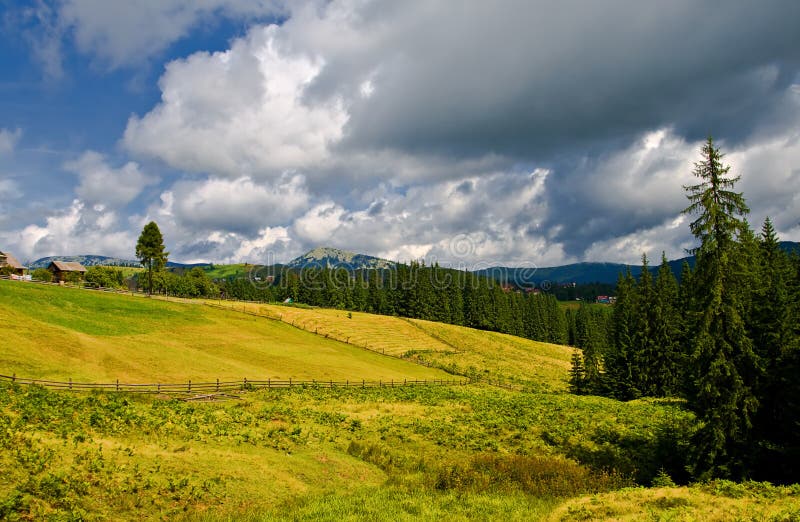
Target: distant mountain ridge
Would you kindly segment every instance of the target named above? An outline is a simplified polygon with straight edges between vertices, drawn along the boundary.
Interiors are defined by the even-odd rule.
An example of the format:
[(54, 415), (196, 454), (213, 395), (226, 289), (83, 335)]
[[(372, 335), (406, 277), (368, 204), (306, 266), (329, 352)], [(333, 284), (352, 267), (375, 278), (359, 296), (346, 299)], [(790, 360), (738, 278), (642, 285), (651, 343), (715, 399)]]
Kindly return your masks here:
[(110, 266), (124, 266), (141, 267), (141, 263), (137, 260), (131, 260), (99, 255), (77, 255), (73, 256), (50, 256), (41, 258), (28, 264), (28, 267), (32, 270), (38, 268), (47, 268), (52, 261), (78, 262), (84, 266), (97, 266), (101, 265)]
[[(500, 281), (523, 286), (530, 285), (575, 283), (579, 284), (596, 283), (616, 284), (619, 274), (629, 270), (637, 278), (641, 273), (641, 266), (618, 263), (592, 262), (582, 262), (560, 266), (533, 268), (518, 268), (498, 266), (474, 271), (475, 273), (492, 277)], [(284, 266), (294, 269), (314, 267), (323, 268), (340, 267), (352, 270), (391, 269), (397, 266), (396, 262), (364, 254), (360, 254), (329, 247), (320, 247), (312, 250), (292, 260)], [(55, 256), (45, 257), (28, 264), (30, 269), (45, 268), (54, 260), (79, 262), (85, 266), (107, 265), (114, 266), (141, 266), (138, 260), (130, 260), (98, 255), (80, 255), (78, 256)], [(676, 276), (680, 275), (684, 261), (694, 267), (694, 256), (668, 261)], [(213, 267), (212, 263), (190, 263), (167, 262), (167, 267), (174, 268)], [(800, 243), (787, 241), (780, 242), (781, 248), (790, 253), (800, 253)], [(660, 259), (651, 259), (651, 271), (657, 271)]]
[(359, 254), (334, 248), (326, 247), (320, 247), (312, 250), (294, 259), (285, 265), (290, 268), (301, 269), (313, 267), (322, 268), (340, 267), (353, 270), (372, 269), (387, 269), (396, 267), (396, 262), (364, 254)]
[[(489, 276), (504, 283), (516, 284), (520, 286), (531, 285), (540, 285), (545, 282), (552, 284), (558, 284), (575, 283), (579, 284), (598, 283), (616, 284), (619, 274), (630, 270), (633, 276), (638, 278), (641, 274), (641, 265), (631, 265), (620, 263), (588, 262), (577, 263), (553, 267), (529, 268), (493, 267), (476, 271), (476, 273)], [(696, 257), (691, 256), (669, 261), (667, 261), (676, 277), (680, 277), (684, 261), (689, 263), (690, 267), (694, 267)], [(779, 246), (788, 253), (800, 253), (800, 243), (787, 241), (782, 241)], [(654, 274), (659, 269), (660, 259), (650, 259), (650, 269)]]

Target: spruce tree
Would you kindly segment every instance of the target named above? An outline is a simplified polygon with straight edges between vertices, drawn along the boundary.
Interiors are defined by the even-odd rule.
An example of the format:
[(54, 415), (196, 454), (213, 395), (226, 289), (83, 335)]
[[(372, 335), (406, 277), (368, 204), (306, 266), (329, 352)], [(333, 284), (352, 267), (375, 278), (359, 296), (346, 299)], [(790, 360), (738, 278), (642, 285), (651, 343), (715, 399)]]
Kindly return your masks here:
[(636, 289), (632, 313), (633, 327), (632, 346), (633, 374), (635, 386), (645, 396), (656, 396), (658, 376), (654, 367), (657, 356), (657, 347), (654, 342), (653, 333), (654, 320), (653, 313), (655, 302), (652, 276), (647, 256), (642, 255), (642, 270)]
[[(754, 286), (750, 322), (755, 349), (762, 361), (761, 371), (757, 392), (761, 404), (756, 421), (757, 436), (763, 441), (781, 444), (786, 441), (787, 432), (798, 429), (786, 414), (791, 411), (791, 402), (796, 399), (789, 398), (787, 387), (791, 388), (791, 377), (785, 373), (785, 368), (792, 366), (791, 353), (795, 338), (793, 331), (796, 319), (793, 315), (794, 304), (791, 297), (792, 277), (790, 261), (787, 255), (780, 247), (778, 238), (771, 220), (766, 218), (758, 242), (758, 262), (757, 277), (759, 284)], [(768, 443), (766, 447), (774, 446)]]
[(153, 220), (144, 226), (143, 230), (138, 239), (135, 252), (138, 259), (147, 270), (148, 290), (148, 294), (152, 295), (153, 285), (153, 272), (162, 270), (166, 265), (169, 253), (165, 251), (163, 237), (157, 224)]
[(610, 350), (605, 363), (608, 385), (612, 396), (621, 400), (628, 400), (637, 398), (642, 394), (634, 382), (633, 338), (634, 330), (634, 311), (636, 295), (636, 282), (629, 269), (625, 274), (620, 274), (617, 285), (617, 299), (612, 311), (612, 341)]
[(730, 167), (722, 165), (722, 156), (710, 137), (702, 149), (702, 160), (695, 164), (694, 174), (701, 182), (685, 188), (690, 204), (683, 212), (698, 215), (689, 228), (701, 244), (695, 251), (697, 263), (692, 279), (694, 329), (690, 335), (692, 375), (689, 403), (702, 423), (694, 439), (693, 471), (698, 478), (717, 477), (740, 477), (745, 473), (744, 462), (751, 436), (752, 421), (758, 405), (753, 388), (758, 362), (742, 316), (746, 290), (738, 285), (741, 281), (736, 275), (741, 269), (737, 255), (737, 238), (746, 232), (747, 226), (743, 216), (749, 211), (741, 194), (732, 190), (739, 178), (728, 175)]
[(586, 392), (585, 374), (585, 370), (583, 362), (583, 357), (579, 349), (574, 349), (571, 358), (571, 366), (569, 382), (569, 388), (571, 393), (578, 394), (582, 394)]
[(657, 274), (654, 291), (652, 326), (652, 334), (653, 344), (656, 348), (650, 369), (654, 395), (660, 397), (676, 395), (680, 392), (682, 379), (681, 369), (683, 365), (680, 348), (680, 343), (682, 335), (682, 326), (681, 313), (679, 307), (679, 290), (678, 283), (667, 260), (665, 255), (662, 251), (662, 261)]

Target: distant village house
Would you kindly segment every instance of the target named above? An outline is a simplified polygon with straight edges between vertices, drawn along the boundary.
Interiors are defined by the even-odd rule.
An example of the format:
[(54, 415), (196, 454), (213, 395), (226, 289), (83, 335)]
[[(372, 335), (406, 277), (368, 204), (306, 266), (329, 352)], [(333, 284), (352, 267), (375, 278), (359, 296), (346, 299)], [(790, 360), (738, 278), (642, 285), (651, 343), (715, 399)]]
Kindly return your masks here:
[(0, 269), (6, 268), (10, 269), (11, 274), (19, 276), (25, 275), (24, 274), (26, 267), (23, 266), (14, 256), (9, 253), (0, 252)]
[(77, 262), (52, 261), (47, 269), (53, 274), (53, 281), (58, 283), (77, 279), (83, 279), (86, 269), (84, 266)]

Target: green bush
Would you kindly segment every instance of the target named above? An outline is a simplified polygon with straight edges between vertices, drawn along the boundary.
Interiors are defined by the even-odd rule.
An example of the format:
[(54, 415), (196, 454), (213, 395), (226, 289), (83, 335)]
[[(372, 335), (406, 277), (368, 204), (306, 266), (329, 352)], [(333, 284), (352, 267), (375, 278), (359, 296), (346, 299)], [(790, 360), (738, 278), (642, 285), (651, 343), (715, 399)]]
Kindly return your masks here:
[(124, 287), (124, 276), (122, 270), (118, 268), (106, 266), (93, 266), (88, 268), (85, 277), (86, 282), (96, 287), (109, 288), (120, 288)]
[(44, 268), (38, 268), (33, 271), (31, 275), (33, 280), (38, 280), (46, 282), (51, 282), (53, 277), (51, 272)]

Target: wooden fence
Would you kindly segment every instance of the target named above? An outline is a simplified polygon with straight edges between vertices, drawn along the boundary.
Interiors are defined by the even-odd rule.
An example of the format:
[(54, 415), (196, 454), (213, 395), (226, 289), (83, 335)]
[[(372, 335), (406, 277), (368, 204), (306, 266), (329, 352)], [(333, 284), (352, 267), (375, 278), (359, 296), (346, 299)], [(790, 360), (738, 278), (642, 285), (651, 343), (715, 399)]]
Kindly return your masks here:
[(448, 386), (469, 384), (469, 380), (462, 379), (440, 380), (380, 380), (376, 381), (358, 380), (335, 381), (331, 380), (276, 380), (278, 379), (229, 381), (202, 382), (138, 384), (116, 382), (112, 383), (94, 383), (67, 381), (57, 381), (22, 378), (15, 376), (0, 375), (0, 380), (22, 385), (36, 385), (52, 389), (80, 391), (102, 390), (116, 392), (166, 394), (196, 394), (238, 391), (249, 391), (261, 389), (314, 388), (391, 388), (413, 386)]

